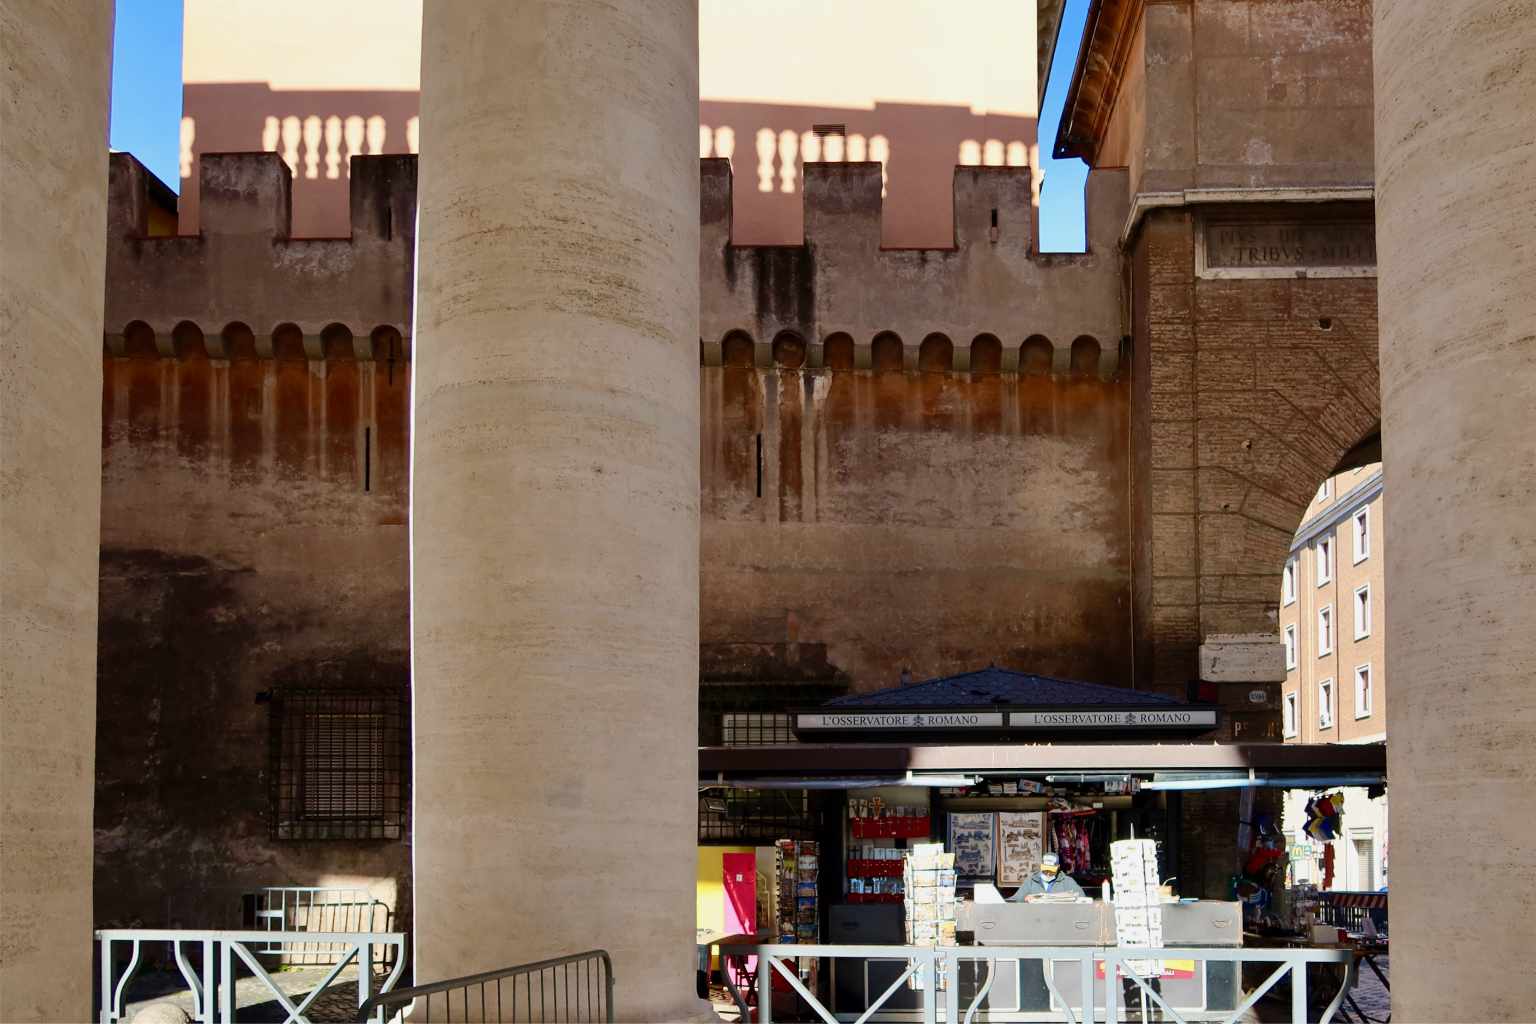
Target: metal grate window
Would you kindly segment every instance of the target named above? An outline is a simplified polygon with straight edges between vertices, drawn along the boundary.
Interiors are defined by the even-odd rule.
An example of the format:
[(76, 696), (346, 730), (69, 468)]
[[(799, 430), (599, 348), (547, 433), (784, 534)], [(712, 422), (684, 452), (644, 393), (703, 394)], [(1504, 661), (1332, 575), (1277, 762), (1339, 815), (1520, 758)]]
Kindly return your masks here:
[(730, 747), (756, 746), (796, 743), (792, 728), (791, 715), (783, 713), (755, 712), (727, 712), (722, 715), (722, 745)]
[(273, 836), (280, 839), (400, 839), (404, 833), (408, 799), (406, 787), (409, 724), (406, 692), (400, 688), (347, 690), (309, 689), (279, 691), (272, 695), (273, 807)]
[(814, 809), (810, 794), (803, 790), (748, 790), (713, 788), (699, 794), (699, 819), (698, 842), (703, 843), (748, 843), (769, 844), (785, 838), (815, 839), (821, 814)]

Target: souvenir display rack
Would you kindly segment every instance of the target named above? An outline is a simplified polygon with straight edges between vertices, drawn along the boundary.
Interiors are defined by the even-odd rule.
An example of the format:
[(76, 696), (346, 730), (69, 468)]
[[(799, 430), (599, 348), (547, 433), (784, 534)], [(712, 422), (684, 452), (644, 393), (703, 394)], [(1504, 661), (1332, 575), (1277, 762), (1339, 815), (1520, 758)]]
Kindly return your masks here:
[(877, 847), (867, 844), (849, 857), (847, 870), (848, 884), (847, 902), (852, 903), (902, 903), (905, 889), (903, 881), (903, 851), (893, 847)]
[(818, 894), (819, 860), (818, 844), (813, 841), (779, 840), (776, 844), (776, 861), (779, 895), (775, 940), (781, 944), (817, 942), (819, 937), (819, 915)]

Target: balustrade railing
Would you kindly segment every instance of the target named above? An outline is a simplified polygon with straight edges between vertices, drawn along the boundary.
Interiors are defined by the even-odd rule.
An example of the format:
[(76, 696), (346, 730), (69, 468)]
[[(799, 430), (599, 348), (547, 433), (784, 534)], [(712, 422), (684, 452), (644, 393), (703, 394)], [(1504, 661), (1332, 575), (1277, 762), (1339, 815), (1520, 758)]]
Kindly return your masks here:
[[(825, 1024), (864, 1024), (878, 1014), (900, 989), (916, 993), (916, 1007), (909, 996), (894, 1017), (930, 1024), (972, 1024), (978, 1020), (1055, 1020), (1073, 1024), (1122, 1021), (1122, 985), (1143, 1004), (1141, 1020), (1148, 1019), (1145, 1007), (1154, 1007), (1161, 1020), (1185, 1024), (1198, 1020), (1237, 1024), (1282, 980), (1290, 981), (1290, 1020), (1295, 1024), (1309, 1024), (1308, 966), (1325, 965), (1342, 970), (1343, 984), (1317, 1018), (1319, 1024), (1331, 1024), (1356, 976), (1353, 954), (1349, 949), (1277, 949), (1192, 947), (1164, 948), (964, 946), (960, 947), (720, 944), (721, 957), (757, 957), (755, 1004), (752, 1008), (727, 971), (722, 974), (744, 1022), (772, 1023), (774, 978), (777, 974)], [(827, 1008), (799, 978), (795, 961), (807, 958), (898, 962), (893, 981), (867, 1005), (839, 1013)], [(1160, 965), (1172, 961), (1233, 965), (1234, 999), (1229, 1007), (1179, 1006), (1162, 990)], [(1016, 1006), (997, 1008), (988, 1003), (1000, 964), (1039, 962), (1051, 1008), (1038, 1013), (1024, 1013)], [(1274, 970), (1240, 1000), (1234, 995), (1242, 964), (1274, 965)], [(1058, 984), (1075, 973), (1076, 990)], [(971, 973), (962, 976), (961, 964), (971, 964)], [(962, 999), (962, 988), (969, 989), (969, 999)]]
[[(209, 931), (166, 929), (112, 929), (95, 932), (100, 948), (99, 1024), (113, 1024), (126, 1020), (129, 987), (144, 960), (145, 946), (168, 946), (174, 962), (191, 993), (192, 1018), (202, 1024), (234, 1024), (239, 964), (260, 982), (287, 1015), (284, 1024), (309, 1024), (305, 1012), (348, 967), (355, 967), (358, 1005), (367, 1005), (372, 995), (374, 950), (386, 947), (393, 970), (380, 982), (380, 992), (391, 992), (404, 969), (406, 940), (404, 933), (245, 931)], [(264, 951), (280, 952), (291, 948), (309, 953), (326, 950), (333, 964), (317, 985), (296, 1003), (273, 979), (259, 958)], [(128, 950), (127, 964), (119, 967), (119, 952)]]

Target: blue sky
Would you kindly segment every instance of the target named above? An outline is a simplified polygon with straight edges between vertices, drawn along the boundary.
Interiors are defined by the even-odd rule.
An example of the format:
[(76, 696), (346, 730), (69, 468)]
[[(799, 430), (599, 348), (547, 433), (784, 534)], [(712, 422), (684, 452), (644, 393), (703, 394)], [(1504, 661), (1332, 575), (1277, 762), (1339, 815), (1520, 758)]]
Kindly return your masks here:
[[(181, 101), (182, 0), (117, 0), (110, 138), (112, 148), (131, 152), (173, 189), (179, 190), (178, 150)], [(1082, 195), (1087, 169), (1080, 160), (1054, 161), (1050, 156), (1073, 63), (1067, 56), (1075, 52), (1083, 27), (1089, 0), (1068, 0), (1063, 18), (1058, 57), (1046, 90), (1039, 128), (1040, 157), (1046, 180), (1042, 196), (1040, 248), (1044, 251), (1082, 251), (1084, 244)], [(1033, 48), (1021, 48), (1022, 58), (1034, 62)]]
[(1074, 65), (1073, 59), (1083, 32), (1089, 0), (1068, 0), (1064, 10), (1058, 44), (1038, 123), (1039, 157), (1045, 177), (1041, 200), (1039, 248), (1043, 251), (1082, 251), (1085, 247), (1083, 193), (1088, 168), (1081, 159), (1057, 160), (1050, 157)]
[(182, 24), (182, 0), (117, 0), (111, 101), (110, 144), (113, 149), (131, 152), (173, 190), (179, 190), (179, 127), (181, 111)]

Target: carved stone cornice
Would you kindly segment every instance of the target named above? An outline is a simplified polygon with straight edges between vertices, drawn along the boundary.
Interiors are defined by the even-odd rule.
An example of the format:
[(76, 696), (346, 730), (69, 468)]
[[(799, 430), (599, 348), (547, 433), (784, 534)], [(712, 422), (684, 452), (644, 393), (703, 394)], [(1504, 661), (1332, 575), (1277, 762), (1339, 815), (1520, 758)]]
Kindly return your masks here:
[(1087, 15), (1083, 39), (1055, 139), (1053, 153), (1057, 159), (1079, 157), (1094, 167), (1119, 93), (1136, 30), (1147, 3), (1157, 0), (1092, 0)]

